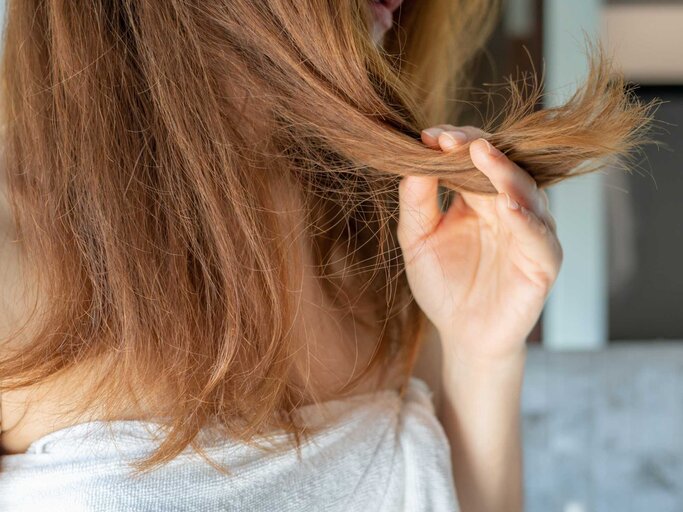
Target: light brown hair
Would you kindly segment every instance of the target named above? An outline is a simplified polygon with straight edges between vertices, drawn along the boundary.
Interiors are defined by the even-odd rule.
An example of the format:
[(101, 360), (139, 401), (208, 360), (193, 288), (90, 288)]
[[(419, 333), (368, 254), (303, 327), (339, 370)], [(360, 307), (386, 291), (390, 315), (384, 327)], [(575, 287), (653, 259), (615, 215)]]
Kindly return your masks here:
[[(5, 169), (22, 253), (37, 271), (47, 307), (35, 313), (39, 328), (14, 352), (6, 339), (0, 373), (4, 390), (37, 384), (69, 369), (105, 359), (108, 371), (94, 393), (114, 400), (129, 381), (164, 387), (175, 399), (166, 413), (170, 433), (148, 464), (170, 460), (194, 440), (201, 427), (216, 421), (234, 438), (249, 442), (271, 427), (300, 435), (306, 430), (291, 418), (306, 392), (292, 379), (293, 325), (298, 306), (290, 291), (301, 284), (289, 263), (291, 240), (302, 238), (311, 243), (318, 276), (339, 308), (362, 322), (383, 326), (369, 368), (400, 360), (409, 375), (425, 318), (411, 298), (395, 236), (398, 179), (406, 174), (437, 175), (448, 188), (489, 193), (494, 189), (464, 153), (454, 156), (427, 149), (418, 139), (422, 127), (457, 120), (458, 83), (494, 25), (494, 0), (406, 0), (383, 48), (374, 46), (369, 36), (367, 0), (164, 0), (90, 0), (9, 0), (4, 56)], [(586, 84), (568, 104), (557, 109), (535, 111), (539, 90), (526, 95), (513, 86), (509, 108), (487, 126), (492, 141), (532, 174), (541, 188), (567, 178), (584, 162), (627, 153), (636, 145), (649, 118), (649, 107), (639, 104), (598, 53)], [(286, 236), (286, 217), (276, 204), (285, 186), (300, 196), (306, 222)], [(367, 298), (373, 306), (361, 314), (355, 307), (357, 296)]]

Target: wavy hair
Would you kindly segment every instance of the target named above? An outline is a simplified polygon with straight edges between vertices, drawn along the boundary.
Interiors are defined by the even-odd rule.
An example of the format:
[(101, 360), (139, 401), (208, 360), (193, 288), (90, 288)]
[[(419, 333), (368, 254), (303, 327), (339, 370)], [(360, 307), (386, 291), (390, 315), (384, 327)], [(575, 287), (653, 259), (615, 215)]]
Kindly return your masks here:
[[(450, 156), (423, 146), (419, 130), (434, 123), (457, 122), (458, 86), (495, 23), (495, 0), (406, 0), (382, 48), (371, 43), (367, 0), (166, 0), (158, 3), (145, 0), (9, 0), (3, 63), (4, 160), (17, 240), (41, 290), (28, 321), (2, 343), (2, 391), (38, 384), (71, 369), (105, 360), (107, 368), (90, 394), (112, 404), (131, 382), (169, 394), (172, 404), (160, 411), (169, 432), (144, 468), (168, 461), (196, 440), (202, 426), (218, 423), (231, 437), (250, 443), (275, 427), (292, 434), (296, 444), (309, 430), (296, 420), (295, 409), (311, 392), (295, 378), (294, 356), (302, 341), (295, 326), (303, 261), (291, 249), (299, 242), (310, 248), (313, 272), (336, 308), (379, 332), (370, 361), (340, 393), (351, 388), (368, 370), (399, 362), (409, 376), (426, 319), (411, 297), (395, 235), (398, 179), (407, 174), (439, 176), (444, 186), (456, 191), (494, 192), (490, 183), (473, 165), (465, 151)], [(493, 142), (527, 170), (542, 188), (587, 170), (584, 164), (626, 154), (640, 142), (650, 117), (650, 106), (640, 104), (598, 51), (589, 78), (575, 96), (559, 108), (536, 111), (541, 87), (526, 91), (513, 83), (507, 108), (484, 126)], [(281, 205), (285, 190), (296, 195), (303, 224)]]

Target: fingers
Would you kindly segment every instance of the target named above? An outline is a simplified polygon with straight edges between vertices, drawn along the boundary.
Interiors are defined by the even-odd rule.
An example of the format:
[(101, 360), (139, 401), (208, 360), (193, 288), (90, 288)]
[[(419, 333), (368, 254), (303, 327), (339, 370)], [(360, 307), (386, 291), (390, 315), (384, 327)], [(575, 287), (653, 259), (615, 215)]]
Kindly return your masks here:
[(546, 214), (545, 201), (539, 190), (535, 181), (529, 174), (510, 160), (499, 150), (484, 139), (477, 139), (470, 144), (470, 156), (475, 166), (486, 175), (499, 193), (506, 193), (519, 203), (536, 214), (540, 218), (544, 218)]
[(540, 271), (536, 276), (539, 280), (539, 286), (546, 287), (555, 280), (559, 271), (563, 257), (563, 252), (559, 241), (550, 227), (532, 212), (504, 193), (499, 193), (495, 200), (499, 218), (507, 227), (528, 259), (541, 266)]
[[(508, 193), (527, 208), (531, 210), (544, 220), (548, 211), (546, 194), (538, 189), (536, 182), (529, 174), (514, 163), (489, 143), (481, 136), (488, 135), (483, 130), (470, 126), (457, 127), (452, 125), (443, 124), (423, 130), (421, 136), (423, 143), (429, 147), (446, 151), (455, 151), (471, 141), (470, 148), (470, 156), (477, 168), (484, 172), (498, 191)], [(467, 198), (469, 203), (474, 203), (476, 199)]]
[(535, 271), (534, 276), (539, 286), (545, 289), (553, 282), (559, 271), (563, 256), (561, 246), (555, 232), (556, 228), (555, 222), (548, 208), (548, 197), (544, 190), (539, 190), (535, 181), (531, 176), (484, 139), (477, 139), (470, 144), (470, 157), (477, 168), (487, 176), (499, 193), (495, 200), (495, 207), (498, 218), (518, 244), (527, 261), (533, 261), (540, 268), (540, 272)]
[[(520, 260), (534, 262), (535, 267), (531, 272), (539, 282), (539, 286), (548, 287), (548, 279), (555, 280), (562, 261), (562, 249), (556, 234), (556, 225), (548, 207), (548, 197), (545, 191), (539, 189), (533, 177), (509, 159), (482, 137), (488, 135), (480, 129), (468, 126), (439, 125), (422, 131), (421, 140), (429, 147), (447, 152), (461, 151), (469, 145), (469, 155), (476, 167), (487, 176), (499, 194), (495, 196), (461, 192), (457, 197), (458, 208), (451, 207), (445, 215), (444, 223), (448, 222), (450, 217), (472, 209), (485, 220), (500, 221), (508, 233), (517, 243), (513, 247), (522, 251), (525, 257)], [(403, 182), (402, 210), (401, 217), (407, 220), (403, 233), (411, 232), (414, 237), (426, 237), (433, 231), (444, 216), (440, 213), (436, 200), (437, 179), (427, 178), (432, 181), (428, 187), (425, 183), (420, 194), (417, 182)], [(403, 215), (404, 210), (413, 214)]]
[[(402, 179), (399, 188), (400, 212), (398, 231), (399, 241), (402, 245), (422, 240), (430, 235), (435, 229), (443, 215), (438, 205), (438, 178), (407, 176)], [(487, 134), (481, 130), (473, 126), (456, 127), (452, 125), (443, 124), (422, 131), (421, 137), (424, 144), (435, 149), (454, 150), (461, 148), (468, 142)], [(457, 195), (454, 202), (449, 209), (451, 213), (455, 211), (467, 211), (467, 206), (461, 195)]]
[[(440, 143), (444, 142), (448, 144), (450, 139), (455, 139), (456, 143), (465, 143), (483, 136), (488, 135), (484, 131), (476, 127), (468, 126), (457, 127), (452, 125), (443, 124), (423, 130), (421, 134), (422, 143), (433, 149), (445, 149)], [(448, 134), (442, 137), (444, 133)]]
[[(457, 127), (450, 125), (439, 125), (422, 131), (422, 141), (426, 144), (447, 153), (463, 150), (469, 142), (486, 134), (481, 130), (472, 126)], [(495, 221), (496, 212), (490, 196), (459, 191), (456, 195), (457, 202), (449, 208), (449, 216), (459, 214), (472, 209), (481, 217), (488, 222)], [(457, 204), (457, 208), (452, 207)]]
[[(552, 230), (556, 231), (556, 223), (549, 209), (549, 200), (545, 191), (539, 189), (533, 177), (509, 159), (481, 136), (489, 135), (479, 128), (468, 126), (458, 127), (446, 124), (442, 124), (422, 131), (422, 141), (430, 147), (448, 152), (456, 151), (464, 147), (469, 143), (470, 156), (475, 166), (487, 176), (499, 193), (505, 193), (534, 213), (537, 218)], [(479, 214), (486, 218), (490, 216), (492, 210), (489, 197), (468, 193), (462, 193), (466, 203)]]
[(406, 250), (428, 237), (436, 228), (442, 216), (438, 201), (438, 178), (413, 176), (405, 176), (399, 184), (399, 223), (397, 229), (397, 235), (400, 246)]

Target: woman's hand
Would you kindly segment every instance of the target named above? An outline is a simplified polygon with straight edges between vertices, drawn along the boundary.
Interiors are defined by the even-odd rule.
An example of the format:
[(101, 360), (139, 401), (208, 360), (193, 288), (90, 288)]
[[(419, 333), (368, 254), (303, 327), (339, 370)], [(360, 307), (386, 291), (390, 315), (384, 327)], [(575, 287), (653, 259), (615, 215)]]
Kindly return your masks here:
[(438, 178), (407, 176), (399, 183), (400, 217), (397, 236), (404, 256), (408, 281), (416, 301), (443, 337), (450, 341), (442, 348), (460, 360), (485, 362), (506, 359), (524, 352), (526, 338), (538, 318), (561, 265), (562, 251), (545, 192), (538, 189), (532, 177), (481, 137), (484, 133), (473, 127), (458, 128), (448, 125), (440, 125), (422, 132), (422, 141), (431, 148), (451, 152), (469, 144), (469, 152), (474, 165), (487, 176), (498, 192), (496, 196), (458, 193), (446, 214), (440, 211), (437, 199)]

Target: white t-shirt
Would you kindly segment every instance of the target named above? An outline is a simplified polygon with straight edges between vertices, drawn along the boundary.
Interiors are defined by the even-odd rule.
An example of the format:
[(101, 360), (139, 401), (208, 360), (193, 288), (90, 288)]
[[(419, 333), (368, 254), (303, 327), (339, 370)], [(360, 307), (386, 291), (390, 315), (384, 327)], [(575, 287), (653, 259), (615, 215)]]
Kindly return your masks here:
[(154, 435), (155, 424), (137, 421), (89, 422), (60, 430), (35, 441), (25, 453), (0, 457), (0, 510), (16, 512), (204, 511), (391, 512), (458, 512), (448, 441), (434, 413), (430, 391), (423, 381), (412, 377), (408, 391), (402, 399), (395, 390), (369, 393), (301, 408), (301, 412), (312, 425), (331, 414), (336, 418), (332, 426), (303, 442), (300, 459), (294, 448), (273, 454), (233, 441), (210, 445), (205, 451), (211, 459), (228, 467), (232, 474), (220, 473), (189, 448), (171, 462), (147, 473), (135, 474), (129, 462), (145, 458), (157, 445)]

